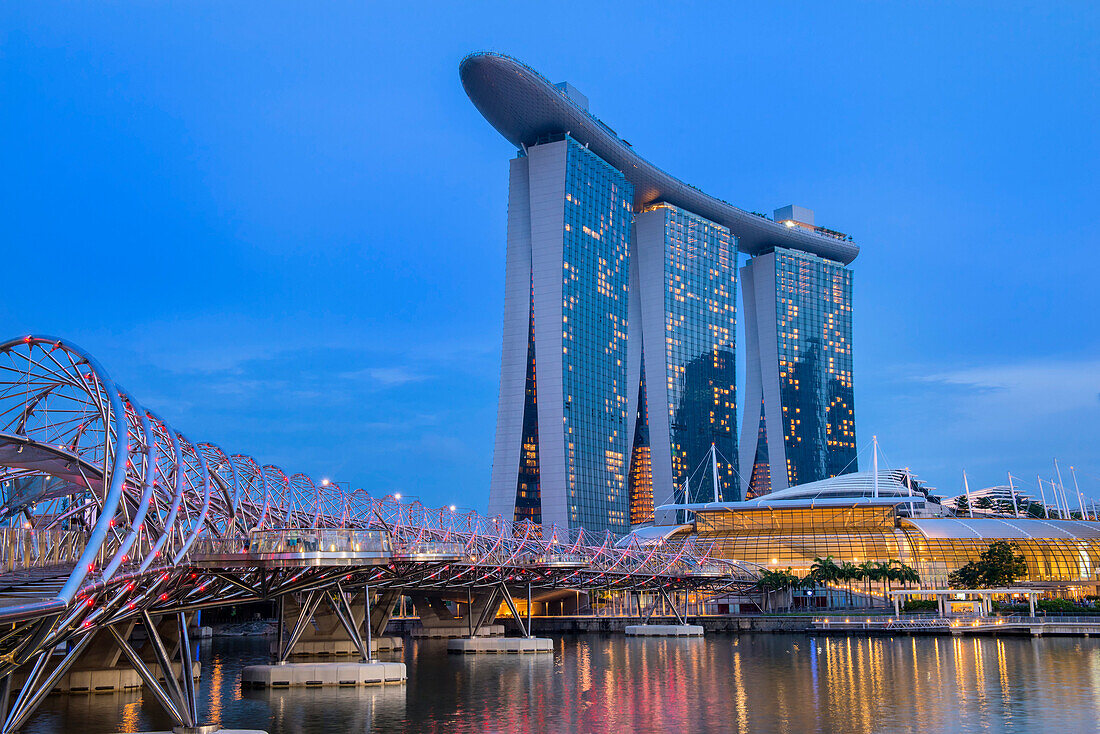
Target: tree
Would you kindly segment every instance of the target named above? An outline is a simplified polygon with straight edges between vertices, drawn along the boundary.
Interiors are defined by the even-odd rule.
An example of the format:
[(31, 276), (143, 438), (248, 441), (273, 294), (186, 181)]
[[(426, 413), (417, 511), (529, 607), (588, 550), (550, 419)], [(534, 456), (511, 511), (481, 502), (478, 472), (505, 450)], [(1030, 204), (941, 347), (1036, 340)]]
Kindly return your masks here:
[(957, 514), (967, 513), (969, 510), (969, 501), (966, 495), (961, 495), (955, 498), (955, 506)]
[(769, 600), (769, 594), (775, 592), (788, 590), (799, 587), (803, 581), (791, 571), (793, 570), (789, 567), (785, 570), (767, 570), (763, 571), (757, 584), (764, 596), (765, 606)]
[[(838, 566), (831, 555), (823, 558), (819, 557), (815, 558), (811, 568), (810, 573), (806, 580), (811, 581), (810, 586), (815, 585), (827, 586), (839, 580), (841, 576), (840, 566)], [(826, 597), (828, 600), (828, 591)]]
[(956, 588), (977, 588), (983, 586), (981, 570), (976, 562), (971, 561), (964, 566), (950, 573), (948, 577), (949, 585)]
[(989, 510), (994, 509), (994, 502), (989, 496), (982, 496), (975, 500), (974, 507), (978, 509)]
[(1027, 506), (1026, 512), (1027, 516), (1034, 518), (1042, 518), (1045, 514), (1043, 505), (1041, 503), (1032, 501)]
[(1019, 578), (1028, 574), (1027, 564), (1018, 544), (1005, 541), (993, 541), (982, 553), (977, 561), (972, 561), (948, 575), (949, 582), (953, 587), (972, 588), (982, 588), (1004, 586), (1009, 586)]
[(890, 570), (890, 562), (877, 562), (873, 564), (873, 580), (880, 582), (883, 587), (883, 592), (884, 606), (888, 606), (886, 593), (888, 585)]
[(848, 606), (851, 607), (853, 598), (852, 589), (852, 582), (862, 578), (860, 567), (852, 562), (844, 562), (840, 565), (838, 576), (839, 580), (845, 581), (847, 586), (847, 592)]
[(875, 577), (875, 570), (876, 564), (872, 561), (867, 561), (859, 565), (860, 574), (860, 578), (865, 581), (865, 588), (867, 597), (871, 596), (870, 586), (871, 582)]
[(839, 568), (831, 555), (824, 558), (819, 557), (815, 558), (810, 571), (810, 576), (814, 581), (822, 584), (826, 584), (834, 581), (839, 578)]
[(921, 582), (921, 578), (918, 572), (912, 567), (902, 564), (900, 571), (901, 575), (900, 580), (908, 586), (911, 584), (918, 584)]

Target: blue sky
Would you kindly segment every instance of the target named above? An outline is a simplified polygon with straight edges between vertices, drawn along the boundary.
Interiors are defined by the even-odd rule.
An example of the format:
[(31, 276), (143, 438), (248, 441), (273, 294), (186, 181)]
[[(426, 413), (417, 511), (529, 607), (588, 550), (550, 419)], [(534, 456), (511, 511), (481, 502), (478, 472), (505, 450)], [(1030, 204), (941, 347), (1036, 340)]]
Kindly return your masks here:
[(591, 99), (591, 109), (657, 165), (717, 196), (761, 212), (793, 202), (816, 209), (819, 224), (851, 233), (864, 249), (855, 266), (856, 427), (861, 445), (877, 433), (891, 466), (908, 466), (948, 495), (960, 489), (963, 468), (976, 487), (1002, 482), (1010, 470), (1030, 489), (1053, 472), (1052, 458), (1077, 466), (1083, 491), (1100, 498), (1100, 237), (1096, 223), (1100, 193), (1100, 13), (1089, 4), (723, 4), (665, 3), (584, 4), (452, 3), (25, 3), (0, 8), (0, 246), (7, 275), (0, 304), (0, 336), (39, 332), (67, 337), (95, 353), (117, 381), (191, 437), (319, 477), (332, 476), (377, 493), (400, 491), (429, 503), (485, 509), (491, 463), (502, 317), (508, 144), (481, 118), (461, 90), (456, 65), (471, 50), (514, 54), (554, 81), (569, 80)]

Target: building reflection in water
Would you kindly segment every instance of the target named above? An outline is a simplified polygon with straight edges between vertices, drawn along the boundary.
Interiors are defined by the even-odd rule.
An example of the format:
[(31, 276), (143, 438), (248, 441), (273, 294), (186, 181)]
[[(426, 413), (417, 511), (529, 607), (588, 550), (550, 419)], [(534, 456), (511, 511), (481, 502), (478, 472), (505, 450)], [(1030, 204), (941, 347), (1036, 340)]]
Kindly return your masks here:
[[(444, 641), (410, 641), (402, 656), (410, 668), (406, 686), (241, 691), (240, 668), (267, 659), (268, 639), (215, 640), (212, 651), (205, 650), (200, 704), (205, 719), (229, 728), (259, 728), (275, 734), (295, 732), (453, 732), (460, 734), (542, 731), (726, 731), (829, 732), (1021, 730), (1094, 730), (1095, 711), (1100, 710), (1100, 651), (1094, 640), (1074, 638), (811, 637), (803, 635), (711, 635), (704, 639), (629, 639), (616, 635), (582, 635), (557, 638), (553, 656), (448, 656)], [(50, 697), (28, 727), (28, 732), (170, 730), (170, 723), (149, 697), (136, 693)]]

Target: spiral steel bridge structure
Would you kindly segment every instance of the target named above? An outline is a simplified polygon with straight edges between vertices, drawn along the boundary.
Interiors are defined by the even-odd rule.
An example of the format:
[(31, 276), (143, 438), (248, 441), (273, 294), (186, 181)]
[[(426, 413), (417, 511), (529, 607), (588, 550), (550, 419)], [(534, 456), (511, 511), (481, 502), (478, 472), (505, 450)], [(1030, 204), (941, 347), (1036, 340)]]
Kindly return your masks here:
[[(185, 611), (304, 594), (315, 609), (317, 594), (329, 594), (337, 614), (350, 616), (344, 589), (373, 589), (493, 591), (504, 595), (508, 587), (654, 591), (743, 589), (756, 583), (756, 569), (709, 557), (706, 549), (687, 544), (671, 552), (637, 546), (619, 548), (613, 535), (598, 535), (402, 503), (394, 497), (376, 498), (337, 482), (321, 481), (187, 438), (114, 382), (90, 354), (61, 338), (26, 336), (0, 344), (0, 704), (0, 732), (18, 728), (97, 631), (108, 629), (140, 671), (141, 662), (117, 631), (119, 623), (140, 618), (151, 630), (153, 615), (176, 614), (186, 641)], [(183, 725), (194, 725), (194, 694), (187, 695), (189, 676), (153, 692)], [(8, 708), (13, 673), (27, 674), (14, 703)], [(67, 653), (54, 665), (50, 660), (63, 642)]]

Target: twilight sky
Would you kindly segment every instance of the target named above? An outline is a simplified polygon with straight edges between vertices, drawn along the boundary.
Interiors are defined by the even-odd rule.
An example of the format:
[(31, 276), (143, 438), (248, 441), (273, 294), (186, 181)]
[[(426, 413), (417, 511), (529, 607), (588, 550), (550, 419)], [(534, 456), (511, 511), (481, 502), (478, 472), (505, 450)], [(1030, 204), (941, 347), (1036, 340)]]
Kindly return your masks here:
[(1090, 3), (846, 4), (546, 3), (223, 3), (15, 3), (0, 7), (0, 245), (6, 275), (0, 305), (0, 338), (35, 332), (67, 337), (96, 355), (115, 380), (189, 436), (298, 471), (350, 481), (376, 494), (399, 491), (431, 504), (485, 509), (492, 456), (503, 300), (508, 144), (481, 118), (461, 89), (456, 66), (467, 52), (490, 49), (514, 55), (554, 81), (569, 80), (590, 98), (591, 109), (657, 165), (712, 194), (757, 212), (793, 203), (813, 208), (820, 224), (852, 234), (864, 250), (855, 263), (856, 416), (859, 445), (878, 435), (889, 466), (908, 466), (946, 495), (959, 492), (964, 468), (974, 489), (1019, 475), (1024, 492), (1053, 473), (1052, 458), (1076, 467), (1083, 492), (1100, 499), (1100, 11)]

